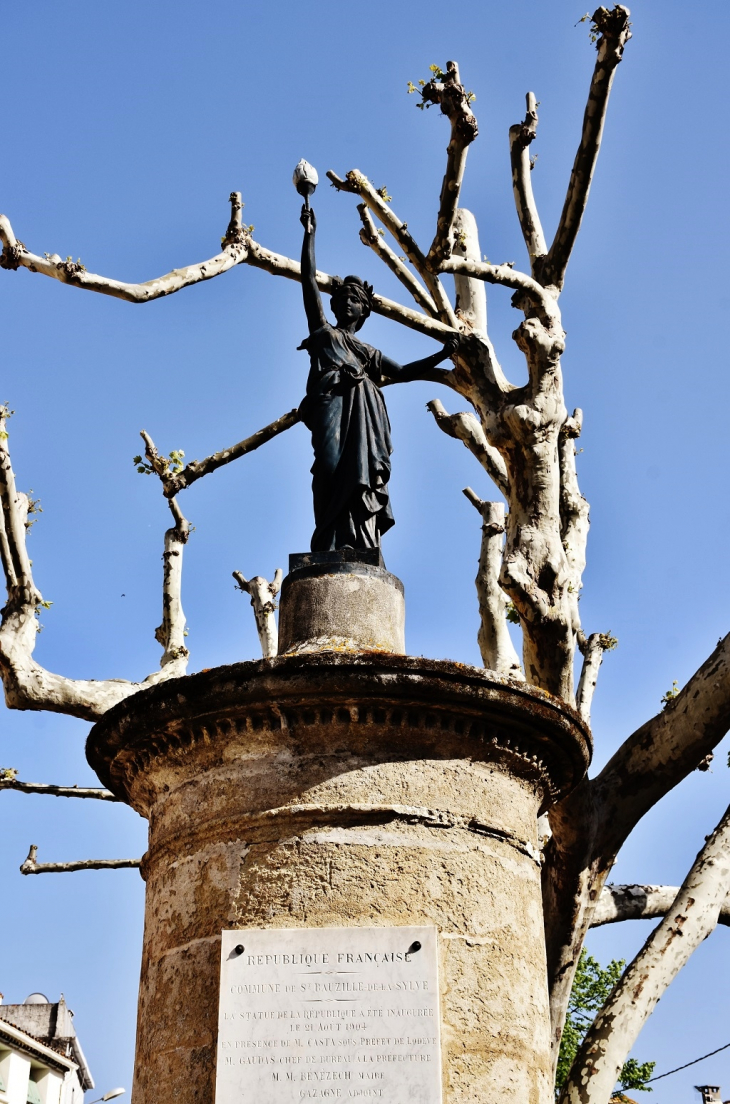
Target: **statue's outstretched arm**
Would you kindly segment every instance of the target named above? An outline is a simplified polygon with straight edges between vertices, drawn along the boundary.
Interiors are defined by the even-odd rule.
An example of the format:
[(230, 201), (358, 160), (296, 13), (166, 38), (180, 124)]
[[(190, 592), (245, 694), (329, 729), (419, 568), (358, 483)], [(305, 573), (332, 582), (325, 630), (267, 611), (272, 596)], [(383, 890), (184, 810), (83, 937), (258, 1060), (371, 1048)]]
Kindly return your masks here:
[(316, 279), (315, 244), (316, 220), (313, 210), (304, 204), (300, 218), (304, 230), (301, 260), (301, 277), (304, 306), (310, 333), (314, 332), (325, 324), (326, 320)]
[(397, 382), (408, 382), (409, 380), (428, 379), (433, 369), (452, 356), (457, 351), (459, 343), (459, 335), (455, 335), (449, 337), (440, 351), (428, 357), (414, 361), (402, 366), (384, 355), (381, 359), (381, 367), (383, 375), (388, 381)]

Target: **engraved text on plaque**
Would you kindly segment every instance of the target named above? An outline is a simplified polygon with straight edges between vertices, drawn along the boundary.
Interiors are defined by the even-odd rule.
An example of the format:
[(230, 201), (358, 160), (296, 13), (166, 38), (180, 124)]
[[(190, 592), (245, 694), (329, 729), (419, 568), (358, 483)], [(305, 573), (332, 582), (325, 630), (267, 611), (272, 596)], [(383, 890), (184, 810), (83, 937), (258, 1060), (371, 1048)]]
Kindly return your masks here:
[(255, 929), (223, 931), (216, 1092), (216, 1104), (292, 1104), (307, 1100), (386, 1101), (390, 1104), (442, 1104), (436, 928), (426, 927), (385, 927), (381, 928)]

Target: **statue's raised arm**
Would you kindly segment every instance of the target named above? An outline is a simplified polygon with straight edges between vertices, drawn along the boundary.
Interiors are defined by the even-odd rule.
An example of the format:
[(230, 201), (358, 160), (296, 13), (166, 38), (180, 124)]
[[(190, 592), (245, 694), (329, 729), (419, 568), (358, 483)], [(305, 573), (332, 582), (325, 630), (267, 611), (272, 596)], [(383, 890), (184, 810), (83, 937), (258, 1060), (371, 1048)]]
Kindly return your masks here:
[(326, 320), (318, 287), (316, 281), (315, 239), (316, 227), (316, 218), (313, 210), (306, 202), (302, 208), (300, 220), (304, 228), (304, 234), (301, 259), (301, 278), (304, 306), (309, 328), (310, 335), (324, 325)]

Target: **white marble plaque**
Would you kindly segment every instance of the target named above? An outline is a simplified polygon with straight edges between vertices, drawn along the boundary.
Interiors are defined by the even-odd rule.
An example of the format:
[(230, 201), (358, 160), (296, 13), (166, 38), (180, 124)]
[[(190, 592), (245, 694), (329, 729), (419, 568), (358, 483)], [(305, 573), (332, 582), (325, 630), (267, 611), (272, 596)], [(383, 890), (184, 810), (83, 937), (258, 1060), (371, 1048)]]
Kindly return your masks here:
[(437, 935), (433, 927), (383, 927), (379, 928), (256, 929), (223, 931), (216, 1089), (216, 1104), (298, 1104), (303, 1101), (383, 1101), (389, 1104), (442, 1104), (441, 1080)]

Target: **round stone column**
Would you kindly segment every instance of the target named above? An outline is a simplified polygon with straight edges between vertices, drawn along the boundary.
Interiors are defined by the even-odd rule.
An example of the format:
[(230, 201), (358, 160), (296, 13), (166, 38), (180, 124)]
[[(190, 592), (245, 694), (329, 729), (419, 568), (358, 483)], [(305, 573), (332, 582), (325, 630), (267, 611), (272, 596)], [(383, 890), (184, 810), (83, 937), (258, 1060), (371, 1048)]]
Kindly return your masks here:
[(434, 925), (439, 933), (444, 1104), (547, 1104), (552, 1100), (549, 1018), (537, 830), (537, 815), (579, 782), (589, 761), (589, 733), (576, 714), (549, 695), (469, 666), (394, 655), (322, 653), (281, 657), (214, 669), (145, 690), (112, 709), (90, 732), (86, 754), (104, 784), (149, 820), (149, 848), (141, 867), (147, 890), (134, 1093), (135, 1104), (155, 1104), (163, 1097), (181, 1104), (213, 1104), (219, 987), (220, 932), (223, 928)]

